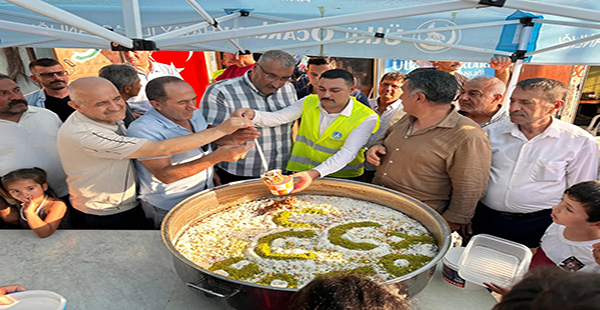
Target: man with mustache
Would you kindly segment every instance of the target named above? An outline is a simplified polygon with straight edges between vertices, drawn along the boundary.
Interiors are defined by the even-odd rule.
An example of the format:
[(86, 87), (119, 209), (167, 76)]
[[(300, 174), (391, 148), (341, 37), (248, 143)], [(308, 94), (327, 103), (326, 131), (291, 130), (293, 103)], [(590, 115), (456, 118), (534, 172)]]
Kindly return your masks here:
[(239, 109), (234, 112), (233, 116), (245, 116), (259, 126), (269, 127), (291, 122), (302, 117), (297, 137), (286, 170), (296, 172), (291, 176), (301, 178), (294, 186), (294, 192), (300, 191), (308, 187), (315, 178), (329, 176), (350, 179), (359, 180), (363, 172), (364, 158), (364, 147), (371, 134), (375, 133), (379, 126), (379, 118), (376, 112), (360, 103), (355, 97), (351, 97), (354, 87), (354, 77), (347, 71), (340, 69), (333, 69), (320, 74), (317, 95), (310, 95), (288, 107), (279, 111), (270, 113), (251, 109)]
[(567, 88), (562, 82), (544, 78), (533, 78), (519, 82), (511, 97), (510, 110), (510, 119), (495, 123), (483, 129), (488, 133), (493, 152), (490, 178), (486, 194), (479, 203), (473, 221), (473, 232), (490, 234), (520, 243), (532, 248), (537, 247), (546, 228), (552, 223), (551, 208), (559, 203), (566, 188), (578, 183), (596, 179), (598, 172), (598, 145), (590, 134), (577, 126), (564, 122), (553, 117), (554, 113), (563, 106)]
[[(231, 116), (236, 109), (242, 108), (270, 112), (277, 111), (291, 105), (298, 100), (293, 86), (289, 83), (295, 67), (295, 58), (287, 52), (276, 50), (272, 50), (264, 53), (251, 70), (239, 77), (224, 80), (213, 84), (208, 87), (200, 103), (200, 107), (208, 125), (218, 125)], [(263, 150), (271, 169), (280, 169), (284, 167), (289, 157), (292, 144), (292, 122), (273, 127), (258, 129), (261, 134), (258, 140)], [(218, 174), (223, 184), (247, 179), (258, 178), (264, 171), (256, 148), (251, 148), (245, 159), (241, 159), (236, 162), (223, 162), (219, 164)]]
[(480, 125), (480, 127), (484, 128), (496, 122), (508, 119), (509, 117), (507, 108), (502, 106), (502, 103), (506, 89), (506, 84), (496, 77), (484, 76), (478, 76), (468, 81), (464, 86), (459, 100), (460, 108), (459, 113), (470, 118)]
[[(65, 174), (62, 167), (56, 145), (57, 133), (62, 123), (56, 114), (46, 109), (28, 105), (18, 85), (8, 76), (0, 73), (0, 132), (0, 176), (17, 169), (24, 168), (40, 167), (47, 172), (49, 185), (60, 197), (68, 199), (68, 193)], [(10, 209), (3, 208), (7, 203), (0, 197), (0, 216), (8, 222), (18, 223), (18, 215), (13, 214), (14, 218), (8, 218)]]
[(30, 105), (48, 109), (56, 113), (63, 122), (76, 110), (68, 105), (69, 98), (68, 93), (67, 86), (69, 82), (68, 72), (64, 68), (57, 60), (49, 58), (41, 58), (31, 62), (28, 67), (32, 74), (30, 78), (41, 86), (41, 90), (30, 93), (25, 96)]
[[(308, 84), (301, 88), (297, 89), (297, 95), (299, 100), (309, 95), (313, 94), (317, 94), (318, 88), (318, 82), (321, 74), (326, 71), (337, 68), (335, 66), (335, 62), (331, 62), (329, 58), (321, 57), (311, 57), (307, 62), (307, 68), (305, 76), (308, 78)], [(369, 106), (369, 100), (367, 96), (362, 91), (355, 87), (351, 95), (364, 105)], [(303, 79), (302, 77), (299, 79)]]

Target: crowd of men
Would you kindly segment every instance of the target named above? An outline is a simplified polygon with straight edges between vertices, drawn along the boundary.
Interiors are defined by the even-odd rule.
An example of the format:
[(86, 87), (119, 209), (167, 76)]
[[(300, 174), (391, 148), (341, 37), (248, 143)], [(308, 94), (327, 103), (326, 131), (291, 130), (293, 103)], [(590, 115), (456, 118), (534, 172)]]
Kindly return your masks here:
[[(182, 200), (202, 190), (221, 184), (260, 177), (264, 170), (253, 142), (258, 138), (270, 169), (282, 169), (297, 178), (295, 191), (302, 191), (315, 179), (327, 176), (374, 183), (410, 195), (438, 211), (454, 230), (462, 234), (487, 233), (535, 247), (551, 221), (550, 208), (559, 202), (566, 187), (598, 177), (598, 145), (590, 134), (578, 127), (552, 117), (564, 103), (567, 86), (555, 80), (539, 78), (520, 81), (510, 99), (510, 106), (503, 106), (507, 76), (503, 73), (493, 77), (480, 76), (469, 80), (455, 72), (461, 63), (438, 63), (437, 68), (419, 68), (408, 74), (388, 73), (381, 77), (376, 98), (362, 101), (351, 72), (335, 68), (324, 58), (314, 58), (308, 61), (308, 84), (297, 91), (290, 82), (296, 63), (293, 56), (283, 51), (267, 51), (239, 77), (225, 78), (209, 86), (199, 103), (193, 88), (167, 67), (149, 60), (148, 52), (128, 52), (123, 55), (130, 64), (109, 65), (101, 69), (98, 77), (81, 78), (69, 84), (68, 73), (56, 59), (37, 59), (30, 64), (31, 78), (43, 88), (24, 97), (15, 81), (0, 74), (0, 126), (4, 133), (0, 138), (0, 176), (19, 168), (40, 167), (48, 173), (50, 185), (65, 202), (70, 203), (72, 227), (124, 229), (158, 228), (167, 212)], [(9, 223), (15, 219), (8, 206), (14, 201), (0, 199), (0, 217)], [(491, 59), (497, 72), (506, 72), (509, 62), (505, 59)], [(292, 139), (292, 124), (300, 119), (297, 136)]]

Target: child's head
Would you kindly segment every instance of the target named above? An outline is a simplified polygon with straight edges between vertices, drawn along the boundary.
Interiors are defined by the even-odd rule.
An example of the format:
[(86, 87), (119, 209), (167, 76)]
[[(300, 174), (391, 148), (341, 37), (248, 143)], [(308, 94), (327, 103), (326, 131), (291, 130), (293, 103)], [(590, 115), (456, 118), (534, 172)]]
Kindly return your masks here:
[(575, 309), (600, 310), (600, 274), (593, 273), (573, 272), (567, 272), (556, 267), (535, 268), (522, 280), (511, 289), (492, 310), (552, 310)]
[(353, 310), (405, 310), (410, 309), (403, 297), (393, 294), (372, 280), (353, 275), (340, 275), (342, 276), (324, 277), (317, 277), (297, 292), (292, 298), (289, 309), (300, 310), (315, 310), (319, 309), (338, 310), (352, 309)]
[(52, 189), (48, 186), (46, 173), (43, 169), (35, 167), (33, 168), (20, 169), (10, 172), (2, 177), (1, 181), (3, 190), (5, 191), (4, 195), (8, 198), (11, 197), (22, 202), (31, 199), (35, 199), (47, 195), (56, 199), (56, 195)]
[(553, 207), (552, 218), (555, 223), (566, 226), (577, 226), (588, 225), (591, 223), (598, 223), (600, 229), (600, 182), (596, 181), (589, 181), (576, 184), (567, 189), (564, 194), (563, 199), (559, 204)]

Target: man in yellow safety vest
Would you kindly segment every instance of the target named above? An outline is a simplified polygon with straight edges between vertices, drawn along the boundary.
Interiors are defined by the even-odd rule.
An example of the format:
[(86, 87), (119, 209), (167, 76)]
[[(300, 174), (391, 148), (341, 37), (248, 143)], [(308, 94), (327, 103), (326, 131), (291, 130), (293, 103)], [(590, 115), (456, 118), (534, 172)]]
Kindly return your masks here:
[(233, 114), (251, 119), (256, 126), (271, 127), (291, 122), (301, 117), (302, 121), (286, 169), (295, 173), (291, 176), (301, 178), (295, 185), (294, 191), (298, 192), (309, 186), (316, 177), (330, 176), (358, 180), (363, 173), (364, 153), (363, 149), (369, 138), (379, 128), (379, 117), (373, 110), (363, 105), (350, 95), (354, 89), (354, 78), (348, 71), (340, 69), (333, 69), (323, 73), (320, 78), (317, 94), (308, 96), (286, 108), (273, 112), (258, 111), (251, 109), (237, 109)]

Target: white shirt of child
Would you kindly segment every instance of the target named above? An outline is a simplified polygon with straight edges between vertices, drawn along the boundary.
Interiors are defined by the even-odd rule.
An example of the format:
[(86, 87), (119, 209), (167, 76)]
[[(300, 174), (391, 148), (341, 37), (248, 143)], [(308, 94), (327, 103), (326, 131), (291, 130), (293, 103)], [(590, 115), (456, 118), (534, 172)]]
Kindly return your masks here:
[(588, 241), (570, 241), (564, 237), (565, 226), (554, 223), (552, 223), (546, 231), (541, 240), (541, 247), (548, 258), (558, 266), (569, 271), (578, 271), (590, 273), (600, 273), (600, 265), (595, 262), (593, 255), (593, 249), (592, 245), (600, 242), (600, 239)]

